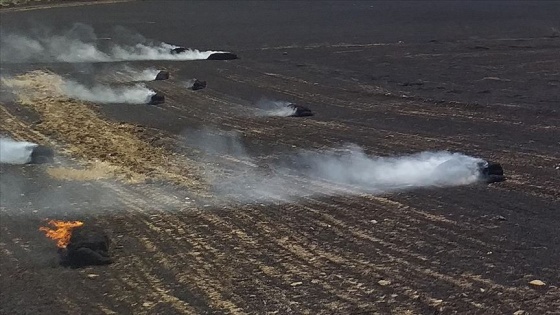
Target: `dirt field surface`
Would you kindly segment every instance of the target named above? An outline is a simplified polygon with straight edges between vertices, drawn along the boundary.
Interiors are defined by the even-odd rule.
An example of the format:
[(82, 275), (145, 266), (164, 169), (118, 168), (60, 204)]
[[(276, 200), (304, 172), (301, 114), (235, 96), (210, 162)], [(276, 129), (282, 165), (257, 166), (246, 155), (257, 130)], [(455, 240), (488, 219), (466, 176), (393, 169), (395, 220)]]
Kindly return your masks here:
[[(14, 138), (52, 146), (58, 152), (53, 165), (2, 165), (0, 183), (0, 314), (546, 314), (560, 314), (560, 2), (377, 2), (355, 1), (329, 2), (140, 1), (0, 13), (2, 35), (47, 26), (56, 32), (78, 22), (93, 26), (100, 41), (111, 41), (110, 32), (118, 24), (154, 40), (204, 50), (233, 51), (241, 59), (225, 61), (142, 61), (95, 63), (2, 63), (2, 97), (0, 101), (0, 133)], [(331, 194), (336, 184), (293, 174), (273, 183), (291, 199), (258, 195), (272, 164), (279, 163), (299, 150), (339, 148), (347, 143), (359, 145), (370, 155), (393, 156), (425, 151), (450, 150), (502, 163), (507, 177), (506, 182), (443, 188), (426, 188), (383, 194), (356, 193), (353, 187), (337, 187), (345, 193)], [(146, 83), (166, 96), (164, 105), (102, 104), (65, 98), (55, 87), (62, 76), (85, 82), (129, 84), (130, 78), (114, 69), (126, 65), (137, 69), (154, 68), (170, 70), (171, 79)], [(60, 267), (55, 243), (37, 229), (48, 219), (78, 220), (104, 228), (112, 239), (113, 265), (75, 269)], [(254, 116), (257, 102), (263, 98), (301, 103), (316, 112), (312, 118)], [(237, 175), (238, 185), (226, 195), (212, 188), (216, 181), (227, 181)], [(208, 81), (206, 90), (186, 90), (184, 81), (194, 78)], [(226, 143), (224, 150), (210, 151), (203, 149), (216, 142)], [(6, 92), (17, 83), (19, 93)], [(263, 173), (262, 182), (252, 177)]]

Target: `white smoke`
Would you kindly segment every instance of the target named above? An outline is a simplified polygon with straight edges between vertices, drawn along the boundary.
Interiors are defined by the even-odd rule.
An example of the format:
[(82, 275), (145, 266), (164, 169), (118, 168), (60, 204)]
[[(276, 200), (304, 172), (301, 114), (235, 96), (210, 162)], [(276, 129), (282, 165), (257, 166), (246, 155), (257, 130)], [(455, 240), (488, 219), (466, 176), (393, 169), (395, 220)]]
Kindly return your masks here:
[(160, 70), (154, 68), (150, 68), (142, 70), (139, 70), (125, 65), (121, 71), (117, 71), (117, 73), (121, 74), (121, 73), (129, 77), (131, 81), (151, 81), (155, 80), (156, 77)]
[[(245, 202), (293, 201), (305, 196), (311, 196), (318, 193), (326, 195), (355, 194), (363, 193), (382, 194), (424, 187), (447, 187), (471, 184), (481, 180), (480, 167), (486, 163), (483, 159), (445, 151), (425, 152), (409, 155), (388, 157), (370, 156), (359, 146), (351, 145), (338, 150), (318, 151), (305, 151), (280, 157), (276, 156), (260, 158), (250, 156), (237, 135), (208, 131), (190, 132), (186, 139), (188, 146), (199, 149), (203, 154), (202, 159), (211, 165), (220, 165), (221, 168), (210, 168), (205, 171), (208, 182), (212, 184), (215, 195), (221, 199), (230, 199)], [(271, 158), (281, 162), (272, 162), (264, 161)]]
[(108, 62), (134, 60), (194, 60), (207, 59), (209, 55), (223, 51), (201, 51), (194, 49), (188, 49), (182, 53), (172, 54), (171, 49), (180, 47), (166, 43), (154, 43), (137, 34), (131, 34), (120, 28), (115, 37), (126, 37), (140, 42), (121, 44), (113, 42), (111, 38), (99, 38), (90, 26), (78, 23), (68, 30), (53, 34), (45, 29), (26, 35), (1, 32), (0, 37), (0, 61), (4, 63), (31, 62), (66, 62), (70, 63), (85, 62)]
[(98, 84), (91, 87), (88, 87), (77, 82), (69, 80), (65, 80), (62, 85), (62, 91), (67, 97), (85, 101), (101, 103), (116, 103), (139, 104), (145, 104), (149, 102), (152, 95), (156, 94), (156, 92), (148, 88), (143, 84), (139, 84), (132, 86), (110, 87), (112, 86)]
[(25, 164), (31, 162), (31, 155), (34, 149), (39, 145), (34, 143), (23, 141), (15, 141), (9, 138), (0, 138), (0, 163), (7, 164)]
[(188, 49), (181, 53), (173, 54), (170, 51), (175, 48), (180, 48), (177, 46), (165, 43), (162, 43), (157, 46), (150, 46), (143, 44), (138, 44), (134, 46), (120, 46), (116, 45), (112, 47), (111, 53), (112, 61), (137, 60), (203, 60), (208, 58), (212, 53), (219, 53), (222, 51), (200, 51), (196, 49)]
[(479, 180), (480, 176), (479, 164), (485, 164), (484, 160), (458, 153), (453, 153), (445, 151), (431, 152), (425, 152), (409, 155), (393, 157), (384, 157), (368, 156), (359, 146), (350, 146), (343, 152), (332, 151), (323, 153), (307, 153), (302, 156), (303, 165), (307, 167), (304, 171), (308, 176), (327, 180), (337, 184), (350, 185), (368, 192), (389, 192), (418, 187), (447, 186), (454, 186), (471, 184)]
[(267, 100), (264, 99), (257, 102), (258, 111), (257, 109), (257, 116), (268, 116), (273, 117), (271, 116), (282, 117), (288, 117), (293, 115), (296, 113), (296, 109), (288, 106), (288, 105), (292, 104), (291, 102)]

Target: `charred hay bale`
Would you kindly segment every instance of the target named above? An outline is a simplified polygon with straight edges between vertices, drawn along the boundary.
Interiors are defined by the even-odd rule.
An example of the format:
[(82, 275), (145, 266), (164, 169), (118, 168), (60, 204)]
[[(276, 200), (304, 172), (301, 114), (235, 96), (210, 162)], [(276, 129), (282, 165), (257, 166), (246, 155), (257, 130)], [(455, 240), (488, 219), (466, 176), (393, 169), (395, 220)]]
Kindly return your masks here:
[(291, 103), (293, 104), (286, 105), (289, 107), (293, 109), (294, 109), (294, 111), (292, 115), (289, 116), (293, 117), (299, 117), (312, 116), (314, 115), (312, 111), (308, 108), (304, 106), (295, 104)]
[(231, 60), (238, 59), (238, 57), (236, 54), (228, 52), (224, 52), (222, 53), (214, 53), (207, 57), (207, 60)]
[(193, 84), (191, 88), (193, 90), (197, 90), (204, 89), (206, 87), (207, 83), (206, 81), (203, 81), (196, 79)]
[(154, 105), (161, 104), (165, 102), (165, 98), (164, 95), (158, 92), (158, 93), (152, 95), (149, 100), (148, 104), (150, 105)]
[(164, 70), (158, 72), (154, 80), (165, 80), (169, 79), (169, 72)]
[(45, 146), (39, 145), (35, 147), (34, 147), (31, 154), (31, 158), (28, 164), (43, 164), (52, 162), (54, 158), (54, 151), (50, 148)]
[(112, 260), (109, 254), (110, 248), (110, 240), (108, 236), (101, 228), (93, 226), (84, 226), (73, 228), (69, 244), (67, 245), (65, 249), (60, 249), (61, 259), (61, 265), (77, 268), (92, 265), (106, 265), (112, 263)]
[(486, 183), (491, 183), (504, 181), (506, 179), (505, 178), (502, 166), (498, 163), (494, 162), (487, 162), (484, 166), (484, 164), (478, 167), (480, 167), (481, 176)]

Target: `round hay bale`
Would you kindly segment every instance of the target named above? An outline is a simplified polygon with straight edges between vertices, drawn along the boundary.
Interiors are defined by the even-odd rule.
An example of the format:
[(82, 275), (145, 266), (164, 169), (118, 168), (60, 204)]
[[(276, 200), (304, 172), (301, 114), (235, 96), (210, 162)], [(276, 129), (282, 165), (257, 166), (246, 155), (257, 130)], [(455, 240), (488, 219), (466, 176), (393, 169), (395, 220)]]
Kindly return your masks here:
[(169, 72), (164, 70), (162, 70), (158, 72), (154, 80), (165, 80), (169, 79)]
[(298, 117), (313, 116), (314, 114), (310, 109), (304, 106), (295, 104), (291, 103), (293, 104), (286, 105), (289, 107), (293, 109), (294, 109), (294, 113), (291, 115), (289, 116), (294, 117)]
[(43, 164), (53, 162), (54, 158), (54, 151), (50, 148), (45, 146), (39, 145), (35, 147), (34, 147), (31, 153), (31, 158), (28, 164)]
[(233, 53), (227, 52), (223, 52), (225, 53), (214, 53), (207, 57), (207, 60), (230, 60), (239, 59), (237, 55)]
[(106, 265), (112, 263), (112, 259), (109, 255), (110, 245), (110, 240), (107, 234), (100, 228), (93, 226), (84, 226), (78, 227), (72, 230), (72, 235), (69, 243), (66, 248), (60, 250), (61, 258), (61, 264), (67, 266), (77, 268), (92, 265)]
[(156, 105), (161, 104), (165, 102), (165, 98), (164, 95), (158, 92), (150, 97), (148, 104), (151, 105)]
[(502, 166), (498, 163), (494, 162), (488, 162), (487, 164), (480, 167), (480, 169), (481, 175), (485, 182), (488, 183), (500, 182), (505, 180), (505, 178)]
[(206, 81), (203, 81), (196, 79), (194, 82), (192, 87), (190, 88), (193, 90), (197, 90), (204, 89), (206, 87), (207, 83)]

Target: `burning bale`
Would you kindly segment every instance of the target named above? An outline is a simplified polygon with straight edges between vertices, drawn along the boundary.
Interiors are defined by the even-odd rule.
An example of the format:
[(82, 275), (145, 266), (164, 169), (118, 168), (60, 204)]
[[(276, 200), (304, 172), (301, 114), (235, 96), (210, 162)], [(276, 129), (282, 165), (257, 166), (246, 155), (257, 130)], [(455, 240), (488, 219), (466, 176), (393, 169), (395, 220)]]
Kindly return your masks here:
[(165, 80), (169, 79), (169, 72), (164, 70), (158, 72), (154, 80), (156, 81), (159, 80)]
[(156, 105), (161, 104), (165, 102), (165, 98), (163, 94), (159, 93), (154, 93), (156, 94), (151, 95), (148, 102), (149, 105)]
[(220, 53), (214, 53), (208, 56), (207, 59), (208, 60), (230, 60), (239, 59), (237, 55), (233, 53), (227, 52), (224, 52)]
[(83, 222), (77, 221), (71, 221), (67, 222), (52, 220), (47, 222), (57, 229), (51, 229), (46, 227), (42, 227), (38, 230), (44, 231), (47, 237), (57, 241), (57, 245), (61, 260), (60, 265), (76, 268), (91, 265), (105, 265), (113, 262), (109, 255), (109, 249), (110, 241), (107, 235), (101, 229), (91, 226), (84, 226)]
[(299, 117), (312, 116), (314, 115), (312, 111), (308, 108), (304, 106), (291, 103), (287, 105), (290, 108), (294, 110), (292, 115), (289, 116), (291, 117)]
[(54, 151), (50, 148), (49, 148), (45, 146), (39, 145), (34, 147), (31, 153), (30, 160), (27, 164), (40, 164), (49, 163), (53, 161), (54, 155)]
[(204, 89), (206, 87), (207, 83), (206, 81), (202, 81), (197, 79), (196, 78), (191, 88), (193, 90), (197, 90)]

